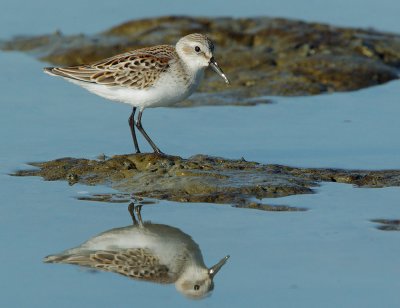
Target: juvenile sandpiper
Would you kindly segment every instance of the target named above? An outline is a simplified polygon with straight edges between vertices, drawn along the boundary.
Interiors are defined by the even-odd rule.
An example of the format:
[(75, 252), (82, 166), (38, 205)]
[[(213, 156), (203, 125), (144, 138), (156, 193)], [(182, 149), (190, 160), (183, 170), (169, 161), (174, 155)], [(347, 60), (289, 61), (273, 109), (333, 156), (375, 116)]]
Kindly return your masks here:
[(126, 227), (112, 229), (102, 233), (90, 239), (76, 248), (69, 249), (59, 254), (47, 256), (43, 261), (47, 263), (62, 263), (73, 264), (105, 271), (114, 272), (135, 279), (149, 281), (157, 283), (175, 283), (176, 289), (184, 295), (190, 298), (202, 298), (208, 295), (214, 288), (214, 277), (226, 262), (230, 256), (223, 257), (217, 264), (209, 268), (205, 266), (200, 248), (189, 235), (174, 227), (168, 225), (143, 222), (141, 215), (141, 206), (135, 206), (131, 202), (129, 209), (134, 224)]
[[(229, 84), (229, 80), (218, 65), (214, 57), (214, 45), (208, 37), (202, 34), (195, 33), (182, 37), (175, 46), (165, 45), (143, 48), (114, 56), (91, 64), (67, 67), (50, 67), (43, 69), (48, 74), (61, 77), (107, 99), (132, 105), (133, 109), (129, 119), (129, 124), (136, 153), (140, 153), (135, 131), (135, 125), (153, 149), (155, 153), (162, 154), (160, 150), (146, 133), (142, 125), (142, 115), (145, 108), (171, 106), (189, 97), (198, 87), (207, 67), (210, 67)], [(135, 113), (139, 109), (137, 120), (134, 119)]]

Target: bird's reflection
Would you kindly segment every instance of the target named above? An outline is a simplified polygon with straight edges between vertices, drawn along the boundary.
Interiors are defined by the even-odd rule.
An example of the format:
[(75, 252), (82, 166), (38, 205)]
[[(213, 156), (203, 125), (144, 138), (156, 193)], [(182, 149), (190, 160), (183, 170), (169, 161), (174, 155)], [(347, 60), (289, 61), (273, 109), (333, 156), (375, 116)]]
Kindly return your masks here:
[(114, 272), (131, 278), (159, 283), (174, 283), (178, 291), (190, 298), (202, 298), (208, 295), (214, 288), (213, 278), (230, 257), (225, 257), (212, 267), (206, 267), (199, 247), (189, 235), (172, 226), (147, 222), (143, 222), (141, 215), (141, 205), (135, 206), (132, 202), (128, 207), (133, 221), (133, 225), (120, 228), (115, 228), (102, 233), (90, 239), (77, 247), (69, 249), (59, 254), (47, 256), (43, 261), (49, 263), (64, 263), (73, 264), (105, 271)]

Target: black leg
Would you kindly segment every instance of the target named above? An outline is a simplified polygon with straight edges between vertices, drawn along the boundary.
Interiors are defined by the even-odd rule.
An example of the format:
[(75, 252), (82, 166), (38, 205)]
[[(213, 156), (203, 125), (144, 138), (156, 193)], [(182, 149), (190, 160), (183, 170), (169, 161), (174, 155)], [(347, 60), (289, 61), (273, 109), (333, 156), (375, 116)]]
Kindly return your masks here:
[(141, 110), (139, 110), (138, 118), (136, 124), (136, 126), (138, 129), (142, 134), (153, 149), (155, 153), (159, 154), (163, 154), (160, 150), (154, 143), (147, 134), (142, 126), (141, 121), (143, 111)]
[(136, 137), (135, 128), (134, 117), (136, 110), (136, 106), (135, 108), (134, 106), (131, 114), (128, 120), (128, 121), (130, 128), (136, 152), (136, 153), (140, 153), (140, 148), (139, 150), (138, 142)]
[(135, 206), (133, 202), (131, 202), (128, 207), (128, 210), (130, 214), (132, 219), (133, 225), (137, 225), (137, 222), (134, 211), (135, 211)]
[(138, 219), (139, 223), (139, 226), (143, 226), (143, 222), (141, 214), (142, 205), (140, 204), (141, 205), (137, 205), (135, 208), (136, 215)]

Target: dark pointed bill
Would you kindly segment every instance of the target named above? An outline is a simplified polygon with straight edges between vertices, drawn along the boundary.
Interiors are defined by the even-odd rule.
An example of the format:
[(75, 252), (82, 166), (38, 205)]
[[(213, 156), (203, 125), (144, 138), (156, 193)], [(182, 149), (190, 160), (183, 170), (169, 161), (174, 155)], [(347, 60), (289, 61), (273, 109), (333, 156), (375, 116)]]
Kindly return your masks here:
[(227, 84), (231, 84), (230, 83), (227, 77), (222, 70), (218, 65), (214, 58), (212, 57), (210, 60), (209, 64), (212, 69), (224, 79)]
[(227, 255), (216, 264), (210, 268), (208, 272), (210, 277), (213, 278), (218, 272), (227, 261), (228, 260), (230, 256), (228, 255)]

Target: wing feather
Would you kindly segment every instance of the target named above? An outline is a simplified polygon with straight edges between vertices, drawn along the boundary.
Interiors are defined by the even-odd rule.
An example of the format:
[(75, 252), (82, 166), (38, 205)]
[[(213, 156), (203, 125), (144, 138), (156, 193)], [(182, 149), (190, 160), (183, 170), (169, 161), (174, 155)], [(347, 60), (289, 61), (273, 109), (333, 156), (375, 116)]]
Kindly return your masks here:
[(79, 253), (67, 255), (59, 255), (49, 256), (44, 259), (44, 262), (49, 263), (63, 263), (79, 265), (84, 267), (88, 267), (105, 271), (114, 272), (131, 278), (156, 282), (161, 283), (171, 283), (176, 281), (178, 275), (171, 273), (166, 265), (160, 263), (158, 257), (153, 255), (148, 249), (138, 248), (136, 249), (129, 249), (117, 251), (99, 250), (101, 251), (84, 251)]
[(50, 74), (80, 81), (104, 85), (126, 87), (137, 89), (144, 89), (152, 86), (177, 58), (178, 57), (173, 46), (166, 45), (149, 47), (118, 55), (99, 61), (89, 65), (85, 65), (66, 67), (55, 67), (45, 68), (45, 72)]

